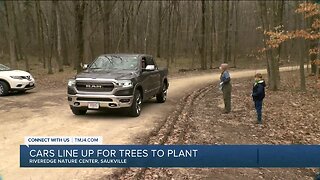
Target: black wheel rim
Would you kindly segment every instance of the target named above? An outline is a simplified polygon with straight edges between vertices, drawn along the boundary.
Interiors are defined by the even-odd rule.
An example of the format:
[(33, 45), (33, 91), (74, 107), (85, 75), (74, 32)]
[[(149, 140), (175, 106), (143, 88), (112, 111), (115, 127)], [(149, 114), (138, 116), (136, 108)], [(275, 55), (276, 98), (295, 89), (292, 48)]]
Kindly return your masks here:
[(166, 100), (167, 96), (167, 92), (168, 90), (166, 86), (167, 85), (164, 85), (163, 90), (163, 100)]
[(4, 88), (1, 84), (0, 86), (0, 94), (1, 96), (4, 92)]
[(136, 110), (137, 114), (139, 114), (141, 110), (141, 107), (142, 101), (140, 93), (138, 95), (137, 93), (136, 102)]

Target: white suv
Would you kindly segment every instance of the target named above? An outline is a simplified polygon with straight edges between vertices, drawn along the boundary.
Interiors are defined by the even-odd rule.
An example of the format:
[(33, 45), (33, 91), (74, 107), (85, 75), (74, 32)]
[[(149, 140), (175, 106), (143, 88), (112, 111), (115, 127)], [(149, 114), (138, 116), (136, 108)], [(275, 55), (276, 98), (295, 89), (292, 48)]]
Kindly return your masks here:
[(27, 72), (19, 70), (13, 70), (8, 67), (1, 64), (0, 65), (0, 96), (4, 96), (8, 94), (11, 91), (17, 91), (24, 92), (27, 90), (33, 89), (35, 86), (35, 81), (31, 74)]

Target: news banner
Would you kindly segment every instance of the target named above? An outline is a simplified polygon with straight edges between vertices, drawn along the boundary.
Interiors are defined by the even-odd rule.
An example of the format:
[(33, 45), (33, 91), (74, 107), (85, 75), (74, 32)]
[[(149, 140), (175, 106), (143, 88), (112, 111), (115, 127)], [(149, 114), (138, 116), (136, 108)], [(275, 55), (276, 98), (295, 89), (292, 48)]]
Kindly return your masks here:
[(99, 136), (88, 136), (40, 137), (31, 136), (25, 138), (24, 144), (20, 146), (20, 167), (30, 168), (63, 167), (76, 167), (80, 168), (91, 167), (178, 167), (203, 168), (207, 167), (216, 168), (256, 167), (290, 167), (294, 168), (299, 167), (320, 167), (320, 145), (103, 145), (103, 138)]

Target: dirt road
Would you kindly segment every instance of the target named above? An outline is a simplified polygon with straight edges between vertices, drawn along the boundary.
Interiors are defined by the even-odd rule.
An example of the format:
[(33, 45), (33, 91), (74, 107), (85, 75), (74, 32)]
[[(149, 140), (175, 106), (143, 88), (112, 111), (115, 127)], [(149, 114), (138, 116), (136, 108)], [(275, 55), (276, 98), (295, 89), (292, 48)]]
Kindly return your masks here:
[[(164, 104), (158, 104), (153, 101), (146, 103), (143, 108), (141, 116), (137, 118), (130, 118), (123, 116), (119, 113), (89, 112), (87, 116), (74, 116), (70, 110), (66, 98), (66, 89), (58, 89), (47, 91), (34, 90), (29, 93), (20, 95), (1, 97), (0, 100), (0, 174), (5, 180), (18, 179), (89, 179), (110, 173), (112, 169), (74, 168), (73, 169), (61, 168), (50, 169), (40, 168), (36, 169), (19, 167), (19, 145), (23, 143), (24, 136), (103, 136), (103, 144), (130, 144), (135, 137), (150, 132), (159, 119), (165, 118), (169, 112), (173, 110), (176, 102), (190, 92), (211, 83), (216, 83), (219, 77), (218, 72), (209, 74), (171, 79), (170, 83), (168, 101)], [(247, 70), (245, 71), (231, 72), (232, 78), (236, 78), (252, 76), (255, 74), (256, 70)], [(282, 70), (291, 70), (294, 68), (282, 68)], [(265, 69), (258, 72), (266, 73)]]

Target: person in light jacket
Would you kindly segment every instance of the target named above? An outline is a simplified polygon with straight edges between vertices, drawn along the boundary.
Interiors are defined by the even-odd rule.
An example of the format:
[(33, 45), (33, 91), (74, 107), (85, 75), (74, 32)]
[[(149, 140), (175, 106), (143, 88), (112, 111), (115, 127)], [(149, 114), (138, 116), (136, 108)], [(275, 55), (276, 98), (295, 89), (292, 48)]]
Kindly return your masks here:
[(231, 79), (230, 75), (228, 71), (228, 64), (222, 63), (219, 69), (221, 70), (220, 81), (220, 87), (223, 93), (223, 98), (225, 107), (224, 109), (224, 113), (226, 114), (231, 112), (231, 92), (232, 90)]

